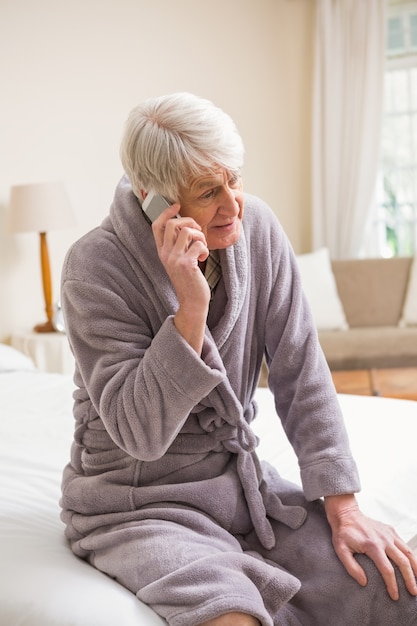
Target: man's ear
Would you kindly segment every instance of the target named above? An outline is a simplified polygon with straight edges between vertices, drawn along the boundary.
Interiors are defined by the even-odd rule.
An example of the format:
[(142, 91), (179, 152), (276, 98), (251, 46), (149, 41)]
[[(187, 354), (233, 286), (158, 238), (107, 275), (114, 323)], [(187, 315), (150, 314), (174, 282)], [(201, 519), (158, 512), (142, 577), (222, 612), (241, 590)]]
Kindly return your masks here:
[(149, 193), (142, 189), (140, 191), (141, 195), (141, 199), (144, 200), (148, 194)]

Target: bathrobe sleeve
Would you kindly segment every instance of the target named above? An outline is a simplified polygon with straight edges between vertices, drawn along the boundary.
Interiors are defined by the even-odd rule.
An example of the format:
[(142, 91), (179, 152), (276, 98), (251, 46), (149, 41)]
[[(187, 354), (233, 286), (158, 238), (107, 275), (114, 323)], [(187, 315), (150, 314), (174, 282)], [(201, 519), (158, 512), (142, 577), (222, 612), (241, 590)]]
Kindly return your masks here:
[[(356, 465), (352, 456), (343, 417), (329, 369), (320, 345), (312, 314), (304, 293), (295, 255), (288, 239), (275, 217), (266, 208), (263, 212), (263, 221), (266, 225), (266, 239), (262, 245), (259, 229), (254, 244), (256, 251), (254, 267), (257, 259), (263, 259), (261, 266), (253, 282), (258, 285), (258, 312), (259, 323), (265, 327), (265, 350), (269, 371), (268, 385), (274, 395), (277, 411), (287, 435), (298, 457), (303, 488), (307, 498), (313, 500), (328, 495), (357, 492), (361, 489)], [(262, 300), (262, 293), (268, 293), (268, 297)], [(260, 310), (264, 311), (264, 317), (259, 315)], [(264, 245), (263, 252), (257, 247)]]
[[(172, 314), (166, 313), (166, 304), (145, 289), (132, 263), (126, 261), (126, 251), (113, 244), (114, 237), (107, 238), (98, 230), (76, 245), (68, 254), (63, 270), (62, 293), (62, 304), (67, 322), (67, 330), (69, 341), (76, 358), (80, 387), (85, 387), (94, 408), (115, 444), (134, 458), (150, 461), (160, 458), (172, 443), (195, 405), (213, 389), (226, 376), (221, 360), (211, 344), (205, 343), (201, 359), (189, 346), (175, 328)], [(87, 250), (101, 250), (99, 262)], [(157, 280), (158, 271), (156, 267), (154, 275)]]

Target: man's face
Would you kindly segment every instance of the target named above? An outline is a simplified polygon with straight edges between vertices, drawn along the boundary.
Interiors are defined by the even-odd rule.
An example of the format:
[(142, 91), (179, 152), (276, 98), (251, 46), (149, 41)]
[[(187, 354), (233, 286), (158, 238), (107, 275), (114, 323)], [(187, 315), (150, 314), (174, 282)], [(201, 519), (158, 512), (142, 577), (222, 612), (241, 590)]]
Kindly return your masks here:
[(179, 200), (180, 206), (180, 216), (185, 217), (192, 217), (201, 227), (206, 239), (208, 249), (221, 249), (231, 246), (239, 239), (244, 209), (244, 198), (242, 190), (242, 180), (240, 175), (233, 174), (223, 169), (219, 169), (216, 173), (204, 173), (192, 179), (187, 188), (181, 188)]

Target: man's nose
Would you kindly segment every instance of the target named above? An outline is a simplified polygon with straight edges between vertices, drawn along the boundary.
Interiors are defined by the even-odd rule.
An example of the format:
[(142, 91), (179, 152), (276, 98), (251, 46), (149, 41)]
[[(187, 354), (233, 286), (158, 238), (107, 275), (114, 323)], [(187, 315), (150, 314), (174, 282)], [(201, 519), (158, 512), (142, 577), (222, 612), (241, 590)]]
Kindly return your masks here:
[(236, 190), (231, 189), (228, 187), (224, 187), (220, 195), (219, 200), (219, 209), (229, 214), (236, 214), (239, 210), (236, 198)]

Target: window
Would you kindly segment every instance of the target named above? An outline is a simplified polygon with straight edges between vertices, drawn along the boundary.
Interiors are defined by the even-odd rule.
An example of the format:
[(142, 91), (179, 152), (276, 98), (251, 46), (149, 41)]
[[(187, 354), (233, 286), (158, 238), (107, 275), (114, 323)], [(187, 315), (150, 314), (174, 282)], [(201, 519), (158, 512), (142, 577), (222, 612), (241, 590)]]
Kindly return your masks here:
[(381, 160), (375, 194), (375, 204), (370, 239), (367, 252), (380, 256), (411, 256), (417, 253), (417, 1), (392, 7), (388, 12), (387, 25), (387, 66), (384, 85), (384, 107), (381, 146)]

